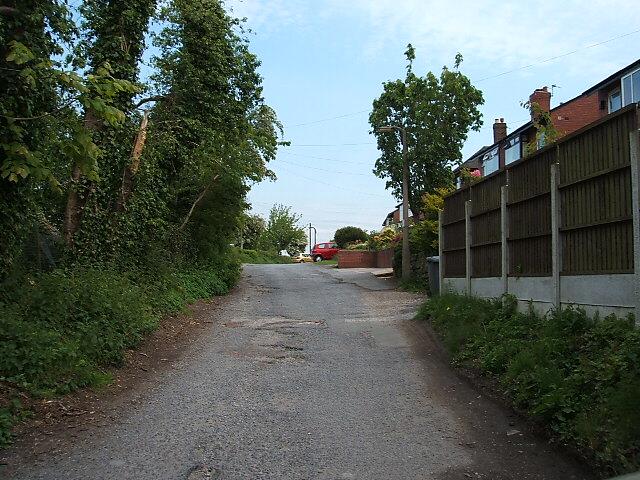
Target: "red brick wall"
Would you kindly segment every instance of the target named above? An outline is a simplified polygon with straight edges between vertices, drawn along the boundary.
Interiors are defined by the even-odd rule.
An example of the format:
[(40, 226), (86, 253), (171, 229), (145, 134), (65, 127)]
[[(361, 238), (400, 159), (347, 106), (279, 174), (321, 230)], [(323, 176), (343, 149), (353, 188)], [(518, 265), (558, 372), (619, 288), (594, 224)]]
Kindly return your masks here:
[(387, 249), (377, 252), (376, 253), (376, 266), (379, 268), (392, 268), (393, 266), (394, 249)]
[(590, 95), (580, 97), (564, 105), (561, 105), (555, 108), (550, 112), (551, 118), (556, 129), (560, 132), (561, 136), (569, 134), (599, 119), (607, 114), (607, 110), (600, 110), (600, 98), (597, 91)]
[(338, 257), (338, 268), (392, 268), (394, 251), (392, 248), (378, 252), (351, 250), (340, 250)]
[(351, 250), (341, 250), (338, 254), (338, 268), (374, 268), (376, 265), (376, 252)]

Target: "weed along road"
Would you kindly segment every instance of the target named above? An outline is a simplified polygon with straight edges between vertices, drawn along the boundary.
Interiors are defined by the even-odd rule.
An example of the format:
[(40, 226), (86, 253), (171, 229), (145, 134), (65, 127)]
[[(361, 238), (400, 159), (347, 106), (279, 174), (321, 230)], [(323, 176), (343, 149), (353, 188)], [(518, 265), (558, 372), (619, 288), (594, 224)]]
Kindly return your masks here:
[(421, 299), (416, 295), (395, 290), (389, 281), (360, 270), (337, 270), (310, 264), (245, 266), (243, 278), (236, 291), (206, 312), (208, 323), (203, 332), (172, 364), (144, 382), (129, 402), (123, 400), (107, 422), (89, 426), (73, 438), (35, 455), (17, 453), (6, 458), (7, 476), (18, 479), (476, 479), (572, 479), (591, 478), (573, 461), (540, 438), (534, 437), (523, 422), (456, 375), (429, 336), (412, 319)]

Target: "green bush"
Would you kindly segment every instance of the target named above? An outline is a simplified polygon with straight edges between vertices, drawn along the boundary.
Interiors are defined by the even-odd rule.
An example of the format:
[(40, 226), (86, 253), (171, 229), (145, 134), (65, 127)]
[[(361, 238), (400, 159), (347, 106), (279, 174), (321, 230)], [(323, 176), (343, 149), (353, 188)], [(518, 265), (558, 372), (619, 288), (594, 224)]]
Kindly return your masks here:
[(498, 379), (504, 391), (518, 407), (548, 426), (555, 437), (564, 442), (570, 442), (592, 457), (596, 464), (609, 473), (631, 472), (640, 468), (640, 410), (637, 405), (640, 394), (640, 333), (632, 319), (623, 319), (612, 315), (605, 318), (590, 318), (581, 310), (571, 308), (541, 316), (532, 311), (525, 313), (518, 312), (514, 298), (487, 300), (455, 295), (445, 295), (430, 299), (422, 308), (418, 316), (430, 319), (457, 363), (469, 365)]
[[(110, 381), (106, 368), (122, 365), (126, 350), (135, 346), (142, 338), (156, 327), (162, 315), (183, 309), (186, 304), (198, 299), (226, 293), (237, 281), (240, 269), (238, 260), (224, 260), (219, 263), (179, 269), (168, 268), (153, 275), (149, 272), (133, 271), (123, 272), (105, 269), (85, 268), (65, 271), (61, 270), (26, 277), (21, 281), (0, 285), (0, 335), (0, 382), (37, 397), (45, 397), (66, 393), (85, 386), (99, 386)], [(0, 405), (0, 445), (8, 440), (8, 430), (15, 416), (7, 405)]]
[(352, 226), (343, 227), (336, 230), (334, 237), (334, 241), (338, 244), (339, 247), (344, 249), (351, 243), (358, 243), (367, 241), (369, 239), (369, 235), (365, 231), (360, 228)]

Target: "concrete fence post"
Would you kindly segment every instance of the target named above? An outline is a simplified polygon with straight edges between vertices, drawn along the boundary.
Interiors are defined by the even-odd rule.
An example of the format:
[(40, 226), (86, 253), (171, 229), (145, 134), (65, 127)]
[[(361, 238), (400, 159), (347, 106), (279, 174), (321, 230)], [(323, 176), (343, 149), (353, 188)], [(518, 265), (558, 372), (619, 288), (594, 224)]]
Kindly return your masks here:
[(444, 282), (445, 272), (445, 265), (444, 242), (444, 231), (443, 227), (444, 213), (441, 209), (438, 214), (438, 234), (439, 256), (439, 261), (438, 270), (439, 268), (440, 293), (444, 293), (445, 286)]
[(503, 295), (509, 292), (508, 284), (509, 262), (508, 238), (509, 232), (507, 204), (508, 198), (508, 185), (506, 185), (501, 187), (501, 265), (502, 285)]
[(471, 212), (471, 200), (465, 201), (465, 252), (466, 266), (465, 270), (466, 278), (466, 290), (468, 295), (472, 294), (471, 284), (472, 266), (472, 251), (471, 247), (472, 239)]
[(561, 278), (560, 274), (562, 262), (561, 253), (560, 216), (560, 205), (559, 178), (559, 165), (555, 163), (551, 165), (550, 189), (551, 195), (551, 236), (552, 258), (552, 276), (553, 294), (552, 296), (554, 305), (559, 311), (561, 308)]
[(636, 324), (640, 324), (640, 131), (636, 130), (630, 133), (630, 154), (632, 193), (633, 231), (634, 284), (635, 319)]

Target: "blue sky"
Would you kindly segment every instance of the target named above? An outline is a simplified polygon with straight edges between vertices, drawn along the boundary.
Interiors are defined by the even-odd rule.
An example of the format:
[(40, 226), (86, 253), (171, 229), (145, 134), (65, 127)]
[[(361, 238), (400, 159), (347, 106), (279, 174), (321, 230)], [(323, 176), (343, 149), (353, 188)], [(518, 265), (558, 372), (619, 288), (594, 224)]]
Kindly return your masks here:
[(354, 224), (368, 230), (379, 229), (384, 217), (397, 203), (385, 188), (385, 182), (370, 173), (378, 153), (367, 120), (372, 101), (381, 93), (383, 81), (404, 77), (406, 43), (416, 46), (415, 73), (438, 72), (444, 64), (451, 65), (456, 52), (464, 54), (463, 70), (484, 93), (484, 125), (480, 133), (471, 132), (463, 150), (465, 157), (483, 145), (492, 143), (492, 119), (504, 116), (510, 131), (528, 120), (528, 114), (520, 105), (536, 87), (555, 85), (552, 107), (571, 98), (614, 71), (640, 58), (640, 9), (634, 0), (551, 1), (519, 2), (465, 0), (450, 2), (419, 0), (228, 0), (226, 4), (238, 17), (247, 17), (252, 50), (261, 58), (266, 102), (274, 107), (285, 127), (285, 139), (292, 142), (291, 147), (283, 147), (271, 166), (279, 180), (255, 185), (249, 196), (254, 212), (266, 216), (274, 202), (289, 205), (302, 216), (301, 224), (311, 223), (318, 228), (318, 241), (330, 240), (337, 227)]

